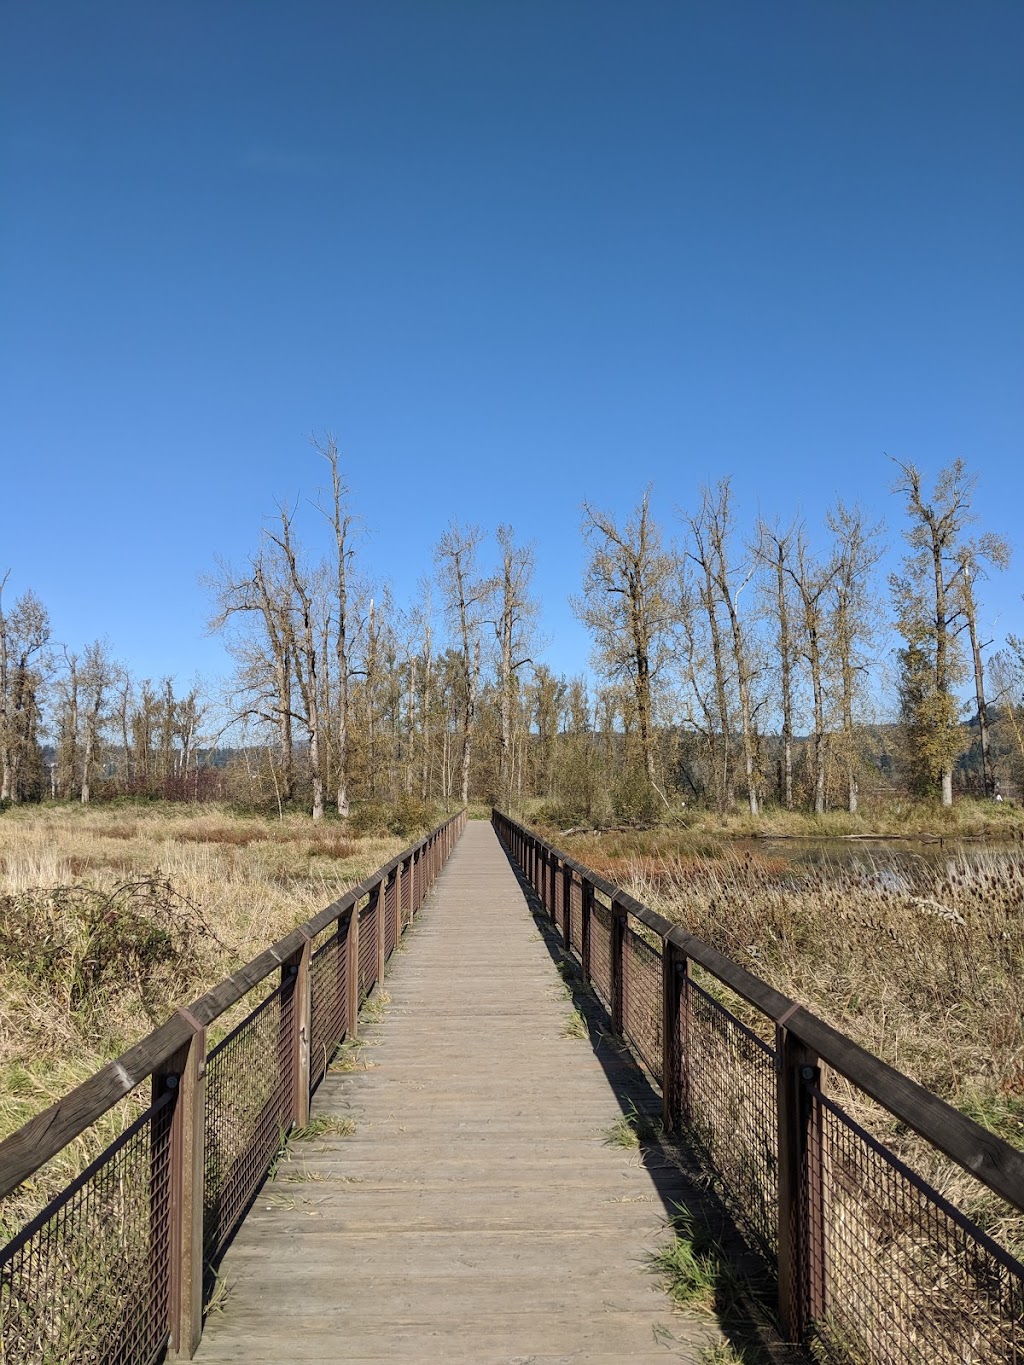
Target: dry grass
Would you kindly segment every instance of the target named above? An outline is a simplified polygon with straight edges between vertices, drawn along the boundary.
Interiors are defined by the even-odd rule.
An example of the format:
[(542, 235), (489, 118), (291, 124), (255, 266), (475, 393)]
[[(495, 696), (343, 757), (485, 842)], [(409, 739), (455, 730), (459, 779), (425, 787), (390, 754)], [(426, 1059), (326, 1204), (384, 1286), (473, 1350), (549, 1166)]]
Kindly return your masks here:
[[(863, 799), (857, 815), (838, 808), (817, 816), (805, 811), (790, 811), (770, 805), (755, 817), (739, 808), (726, 814), (699, 807), (677, 807), (666, 813), (665, 823), (651, 830), (594, 832), (599, 847), (617, 834), (667, 844), (681, 850), (706, 840), (769, 838), (775, 839), (870, 838), (914, 839), (991, 839), (1024, 840), (1024, 807), (1008, 802), (959, 798), (951, 808), (943, 808), (934, 801), (907, 797), (871, 797)], [(545, 806), (528, 818), (558, 846), (565, 842), (553, 825), (544, 825)]]
[[(0, 969), (0, 1137), (9, 1134), (146, 1033), (175, 1008), (190, 1001), (355, 884), (410, 842), (407, 838), (355, 838), (334, 821), (318, 828), (299, 816), (277, 821), (235, 816), (220, 808), (128, 807), (10, 809), (0, 816), (0, 937), (7, 948)], [(4, 1221), (10, 1226), (120, 1130), (132, 1108), (127, 1102), (25, 1186), (22, 1199), (5, 1203)]]

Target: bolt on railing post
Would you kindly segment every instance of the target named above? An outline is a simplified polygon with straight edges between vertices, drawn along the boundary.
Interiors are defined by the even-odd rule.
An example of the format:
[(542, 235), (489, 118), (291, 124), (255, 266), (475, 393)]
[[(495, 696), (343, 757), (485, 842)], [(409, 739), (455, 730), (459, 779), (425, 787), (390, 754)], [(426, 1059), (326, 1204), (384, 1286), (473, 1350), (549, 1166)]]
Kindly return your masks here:
[(594, 889), (592, 883), (586, 878), (582, 878), (581, 883), (581, 964), (584, 981), (589, 985), (591, 984), (591, 938)]
[[(171, 1347), (177, 1356), (192, 1360), (201, 1338), (203, 1315), (203, 1211), (204, 1207), (206, 1030), (184, 1009), (177, 1012), (193, 1029), (191, 1039), (154, 1071), (151, 1083), (154, 1102), (170, 1090), (175, 1091), (169, 1126), (158, 1115), (154, 1122), (160, 1126), (150, 1162), (155, 1176), (162, 1146), (169, 1161), (168, 1177), (169, 1185), (164, 1196), (169, 1206), (163, 1215), (169, 1217), (168, 1306)], [(155, 1189), (151, 1197), (156, 1216), (160, 1197)]]
[(820, 1223), (821, 1199), (810, 1198), (815, 1172), (822, 1172), (822, 1135), (814, 1120), (810, 1089), (821, 1082), (817, 1055), (780, 1023), (776, 1028), (777, 1102), (778, 1123), (778, 1276), (779, 1316), (785, 1339), (801, 1343), (810, 1322), (823, 1315), (823, 1243)]
[(563, 948), (566, 953), (571, 952), (572, 943), (571, 930), (571, 916), (573, 872), (570, 866), (563, 864), (562, 877), (563, 934)]
[(345, 1034), (347, 1039), (353, 1041), (358, 1035), (358, 1025), (360, 1000), (359, 959), (360, 915), (359, 902), (355, 901), (352, 907), (346, 944), (346, 983), (347, 989)]
[(624, 1029), (625, 981), (625, 946), (627, 911), (612, 898), (611, 905), (610, 954), (611, 996), (611, 1028), (614, 1035), (621, 1035)]

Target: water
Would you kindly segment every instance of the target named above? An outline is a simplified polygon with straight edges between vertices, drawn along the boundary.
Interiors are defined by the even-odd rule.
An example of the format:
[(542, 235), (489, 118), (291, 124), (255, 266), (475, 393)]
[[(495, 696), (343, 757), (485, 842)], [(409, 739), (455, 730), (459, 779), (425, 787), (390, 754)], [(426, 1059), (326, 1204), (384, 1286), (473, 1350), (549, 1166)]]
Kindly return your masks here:
[(765, 858), (777, 858), (797, 866), (842, 868), (853, 870), (897, 869), (924, 865), (934, 871), (956, 863), (989, 863), (1006, 859), (1020, 859), (1024, 854), (1019, 843), (1003, 840), (945, 838), (936, 840), (811, 838), (797, 839), (758, 838), (723, 841), (720, 846), (724, 855), (750, 853)]

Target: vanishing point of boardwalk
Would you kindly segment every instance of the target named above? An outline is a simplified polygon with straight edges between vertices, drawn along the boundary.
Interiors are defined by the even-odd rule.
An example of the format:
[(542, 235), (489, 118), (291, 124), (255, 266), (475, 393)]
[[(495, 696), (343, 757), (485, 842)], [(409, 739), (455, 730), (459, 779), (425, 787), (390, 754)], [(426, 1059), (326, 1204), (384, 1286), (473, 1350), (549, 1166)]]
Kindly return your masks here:
[(589, 1043), (564, 1035), (570, 1007), (517, 880), (490, 825), (471, 821), (388, 976), (390, 1001), (382, 1024), (363, 1025), (365, 1071), (329, 1073), (316, 1096), (313, 1113), (355, 1120), (352, 1136), (329, 1135), (295, 1144), (261, 1192), (220, 1269), (228, 1290), (224, 1309), (209, 1316), (197, 1362), (375, 1362), (393, 1360), (551, 1365), (557, 1362), (652, 1365), (694, 1360), (707, 1332), (675, 1311), (646, 1266), (646, 1253), (663, 1241), (672, 1176), (660, 1171), (658, 1186), (635, 1152), (607, 1145), (604, 1135), (623, 1112), (607, 1077), (616, 1060), (594, 1056)]

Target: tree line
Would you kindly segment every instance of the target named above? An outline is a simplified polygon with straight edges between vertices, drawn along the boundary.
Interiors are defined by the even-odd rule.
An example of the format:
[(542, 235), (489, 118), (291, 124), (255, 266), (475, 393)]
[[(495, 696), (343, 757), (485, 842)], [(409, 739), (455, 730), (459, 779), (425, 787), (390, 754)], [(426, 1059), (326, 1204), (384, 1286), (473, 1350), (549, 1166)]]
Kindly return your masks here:
[[(950, 805), (956, 788), (995, 798), (1018, 788), (1024, 775), (1024, 644), (1011, 634), (994, 653), (981, 624), (984, 583), (1009, 562), (1009, 546), (993, 533), (974, 533), (974, 478), (961, 460), (942, 470), (930, 489), (915, 464), (893, 462), (905, 552), (899, 570), (883, 582), (884, 526), (839, 500), (815, 532), (798, 519), (737, 526), (731, 480), (700, 489), (691, 508), (677, 510), (669, 534), (653, 513), (650, 489), (625, 517), (582, 504), (583, 578), (572, 607), (591, 635), (593, 675), (556, 676), (544, 662), (533, 549), (504, 524), (493, 533), (454, 521), (441, 533), (416, 601), (401, 606), (362, 562), (359, 528), (333, 436), (314, 442), (328, 479), (312, 504), (280, 505), (244, 564), (220, 564), (209, 578), (212, 629), (222, 634), (235, 666), (230, 692), (215, 708), (194, 689), (179, 697), (171, 681), (135, 680), (101, 639), (76, 652), (53, 642), (46, 608), (30, 590), (5, 609), (0, 581), (0, 801), (97, 795), (227, 796), (348, 816), (353, 803), (547, 800), (552, 816), (566, 823), (651, 820), (685, 802), (757, 814), (766, 803), (821, 813), (832, 805), (856, 811), (864, 788), (931, 794)], [(211, 731), (215, 714), (230, 727), (230, 749)]]

